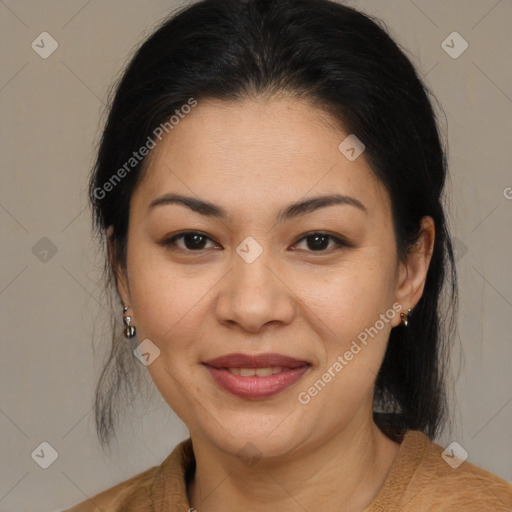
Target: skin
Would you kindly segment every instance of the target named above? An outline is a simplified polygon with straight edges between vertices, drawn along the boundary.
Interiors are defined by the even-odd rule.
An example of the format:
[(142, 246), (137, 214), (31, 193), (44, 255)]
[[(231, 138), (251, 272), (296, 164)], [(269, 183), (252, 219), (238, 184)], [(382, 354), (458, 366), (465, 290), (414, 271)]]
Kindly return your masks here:
[[(152, 152), (147, 172), (131, 199), (126, 268), (117, 267), (119, 295), (128, 307), (140, 341), (149, 339), (160, 349), (160, 356), (147, 368), (161, 395), (189, 428), (198, 467), (188, 490), (190, 505), (200, 512), (252, 510), (319, 510), (319, 496), (322, 510), (361, 511), (372, 501), (383, 483), (400, 446), (386, 437), (372, 421), (372, 399), (376, 376), (382, 361), (391, 329), (401, 323), (399, 313), (306, 405), (296, 399), (326, 372), (365, 328), (371, 327), (395, 302), (411, 310), (421, 297), (434, 243), (434, 227), (431, 217), (423, 218), (420, 239), (405, 261), (398, 261), (389, 196), (371, 171), (364, 154), (350, 162), (337, 148), (347, 135), (328, 114), (302, 99), (283, 98), (249, 99), (238, 102), (201, 101)], [(201, 362), (232, 352), (255, 353), (276, 352), (310, 362), (310, 369), (296, 384), (273, 397), (257, 400), (238, 398), (218, 387)], [(337, 192), (361, 201), (366, 211), (347, 204), (330, 206), (278, 223), (277, 212), (297, 201)], [(147, 208), (154, 199), (171, 192), (205, 200), (225, 208), (226, 220), (205, 216), (177, 203)], [(247, 263), (235, 250), (250, 235), (264, 251), (253, 263)], [(199, 243), (181, 238), (166, 248), (161, 242), (185, 230), (197, 230), (209, 237)], [(352, 246), (339, 246), (329, 237), (318, 251), (309, 235), (320, 232), (344, 239)], [(257, 450), (258, 462), (250, 465), (237, 455), (249, 441)]]

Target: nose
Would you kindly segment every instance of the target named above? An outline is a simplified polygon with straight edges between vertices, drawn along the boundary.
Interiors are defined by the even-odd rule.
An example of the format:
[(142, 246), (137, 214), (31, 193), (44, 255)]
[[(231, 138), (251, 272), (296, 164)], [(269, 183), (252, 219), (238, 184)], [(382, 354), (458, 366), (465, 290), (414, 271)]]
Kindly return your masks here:
[(291, 322), (296, 310), (296, 297), (293, 291), (292, 283), (287, 283), (284, 274), (278, 270), (278, 265), (272, 263), (264, 251), (255, 261), (249, 263), (236, 254), (232, 269), (220, 283), (220, 289), (216, 304), (216, 313), (218, 321), (231, 327), (237, 327), (248, 332), (255, 333), (265, 329), (267, 325), (287, 324)]

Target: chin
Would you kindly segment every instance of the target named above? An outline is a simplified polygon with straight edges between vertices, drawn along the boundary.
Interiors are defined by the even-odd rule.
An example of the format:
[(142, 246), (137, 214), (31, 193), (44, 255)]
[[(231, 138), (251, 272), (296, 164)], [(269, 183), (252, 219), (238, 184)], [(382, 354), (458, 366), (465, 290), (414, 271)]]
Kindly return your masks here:
[[(299, 428), (295, 429), (293, 425), (285, 425), (288, 420), (283, 421), (285, 417), (275, 418), (271, 421), (265, 422), (254, 422), (249, 419), (245, 423), (242, 419), (235, 424), (230, 424), (224, 421), (223, 425), (224, 429), (220, 428), (212, 432), (203, 432), (202, 437), (206, 437), (220, 449), (235, 456), (252, 461), (284, 456), (290, 452), (296, 450), (306, 441), (304, 425)], [(207, 428), (211, 430), (211, 424)]]

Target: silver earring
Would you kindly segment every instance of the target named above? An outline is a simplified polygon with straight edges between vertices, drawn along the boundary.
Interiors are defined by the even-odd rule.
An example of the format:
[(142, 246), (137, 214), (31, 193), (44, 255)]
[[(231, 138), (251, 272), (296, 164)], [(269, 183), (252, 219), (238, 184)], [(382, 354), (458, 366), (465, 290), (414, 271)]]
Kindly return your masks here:
[[(136, 333), (136, 329), (135, 326), (131, 325), (131, 317), (129, 316), (124, 316), (123, 314), (123, 321), (125, 325), (125, 328), (124, 333), (125, 337), (130, 339), (134, 337)], [(123, 313), (127, 313), (128, 307), (123, 307)]]
[(408, 325), (409, 317), (411, 313), (412, 310), (410, 309), (409, 308), (407, 314), (403, 313), (400, 314), (401, 319), (404, 326), (407, 327)]

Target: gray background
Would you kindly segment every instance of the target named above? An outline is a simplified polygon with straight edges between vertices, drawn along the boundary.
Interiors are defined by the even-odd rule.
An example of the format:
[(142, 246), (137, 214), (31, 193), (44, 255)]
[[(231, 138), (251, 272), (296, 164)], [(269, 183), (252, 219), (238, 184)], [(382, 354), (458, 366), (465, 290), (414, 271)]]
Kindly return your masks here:
[[(92, 409), (93, 391), (109, 340), (99, 280), (101, 261), (91, 240), (89, 212), (86, 206), (86, 186), (109, 87), (125, 65), (131, 51), (178, 2), (166, 1), (6, 0), (0, 2), (2, 42), (1, 53), (2, 72), (0, 81), (2, 165), (0, 203), (0, 222), (3, 236), (0, 296), (2, 338), (0, 424), (0, 510), (16, 512), (65, 508), (161, 462), (188, 432), (156, 391), (151, 399), (134, 401), (121, 426), (110, 457), (103, 455), (95, 436)], [(454, 439), (469, 452), (469, 460), (512, 482), (511, 429), (512, 422), (511, 331), (512, 306), (511, 241), (512, 181), (511, 116), (512, 112), (511, 39), (512, 4), (511, 0), (379, 1), (362, 0), (349, 3), (384, 20), (395, 40), (405, 47), (444, 109), (443, 130), (449, 136), (451, 225), (455, 238), (461, 297), (459, 328), (453, 358), (455, 396), (453, 429), (437, 439), (444, 447)], [(58, 457), (48, 469), (41, 469), (30, 455), (45, 440), (58, 452)], [(44, 31), (51, 33), (59, 48), (45, 60), (30, 45)], [(458, 58), (451, 58), (441, 44), (455, 30), (470, 44)], [(93, 354), (93, 334), (100, 340)]]

